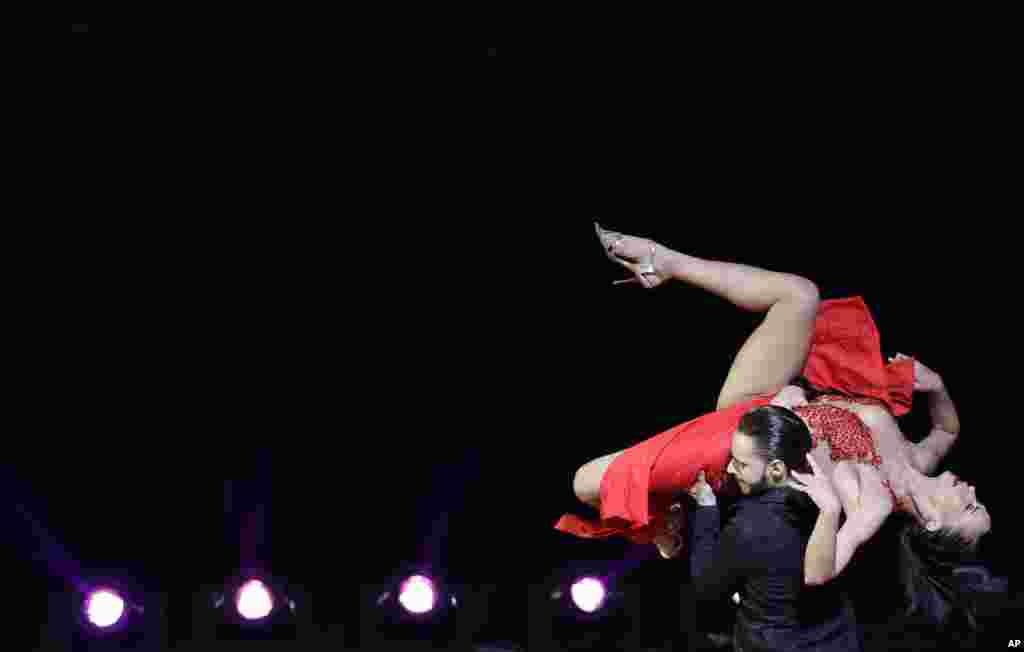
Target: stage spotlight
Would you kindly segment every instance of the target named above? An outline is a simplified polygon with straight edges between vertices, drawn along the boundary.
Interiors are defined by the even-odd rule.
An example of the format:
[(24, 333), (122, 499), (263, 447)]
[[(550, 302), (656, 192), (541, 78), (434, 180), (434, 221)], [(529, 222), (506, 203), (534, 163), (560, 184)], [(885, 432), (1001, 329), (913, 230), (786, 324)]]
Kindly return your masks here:
[(398, 598), (399, 602), (408, 612), (419, 615), (428, 613), (433, 609), (436, 599), (434, 586), (430, 579), (421, 575), (414, 575), (403, 582)]
[(43, 649), (80, 650), (111, 650), (131, 648), (157, 649), (167, 645), (166, 598), (161, 594), (143, 590), (141, 586), (109, 576), (87, 579), (75, 578), (69, 589), (50, 591), (49, 596), (49, 613), (45, 630), (42, 635)]
[(456, 636), (457, 612), (466, 608), (466, 597), (432, 570), (414, 567), (398, 573), (385, 583), (366, 586), (361, 600), (360, 617), (360, 645), (367, 649), (386, 649), (390, 643), (397, 641), (431, 641), (442, 647), (450, 644)]
[(528, 636), (526, 649), (565, 649), (604, 648), (605, 643), (621, 637), (632, 630), (632, 616), (627, 612), (622, 577), (601, 573), (599, 568), (589, 569), (576, 568), (565, 573), (559, 572), (529, 591)]
[(246, 620), (255, 621), (265, 619), (274, 610), (274, 599), (270, 591), (264, 583), (257, 579), (251, 579), (243, 584), (237, 591), (235, 599), (235, 606), (239, 614)]
[(318, 628), (313, 620), (310, 601), (307, 593), (300, 587), (289, 584), (262, 571), (248, 571), (231, 578), (219, 587), (210, 587), (197, 593), (194, 599), (193, 636), (203, 639), (230, 640), (296, 640), (300, 631), (309, 633)]
[(78, 613), (76, 618), (85, 638), (111, 638), (131, 630), (139, 630), (145, 611), (141, 598), (142, 594), (140, 589), (113, 578), (106, 577), (101, 579), (79, 582), (76, 601)]
[(83, 603), (83, 609), (88, 622), (100, 629), (106, 629), (114, 626), (121, 620), (125, 612), (126, 603), (116, 590), (105, 588), (95, 589), (89, 593)]
[(571, 594), (573, 602), (580, 610), (586, 613), (593, 613), (599, 609), (604, 603), (606, 596), (606, 590), (602, 582), (595, 578), (589, 577), (578, 579), (571, 587)]

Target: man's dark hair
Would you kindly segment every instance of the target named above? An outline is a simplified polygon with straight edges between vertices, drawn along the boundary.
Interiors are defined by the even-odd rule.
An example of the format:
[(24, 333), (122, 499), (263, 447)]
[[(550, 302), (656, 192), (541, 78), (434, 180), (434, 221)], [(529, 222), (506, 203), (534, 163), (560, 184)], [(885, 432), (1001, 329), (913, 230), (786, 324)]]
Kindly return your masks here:
[(741, 418), (739, 425), (739, 431), (751, 437), (754, 441), (757, 452), (766, 463), (777, 459), (784, 461), (788, 470), (809, 471), (805, 456), (812, 449), (812, 437), (805, 423), (792, 410), (779, 406), (763, 406), (750, 411)]
[[(805, 456), (812, 449), (812, 437), (805, 423), (792, 410), (779, 406), (763, 406), (746, 413), (740, 421), (738, 430), (752, 438), (758, 455), (767, 463), (777, 459), (784, 462), (788, 471), (796, 470), (807, 473), (811, 472)], [(808, 537), (818, 509), (807, 494), (785, 486), (787, 509), (786, 519), (803, 530)]]

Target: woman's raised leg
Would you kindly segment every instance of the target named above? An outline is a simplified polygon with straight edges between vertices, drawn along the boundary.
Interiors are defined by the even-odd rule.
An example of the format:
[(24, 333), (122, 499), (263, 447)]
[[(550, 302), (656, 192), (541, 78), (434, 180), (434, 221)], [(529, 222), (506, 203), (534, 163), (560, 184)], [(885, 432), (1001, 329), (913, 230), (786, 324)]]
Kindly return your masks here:
[(585, 464), (576, 471), (573, 484), (574, 491), (577, 497), (584, 503), (600, 509), (600, 491), (601, 481), (606, 470), (616, 458), (625, 451), (619, 451), (595, 459)]
[[(809, 352), (819, 300), (818, 288), (810, 280), (796, 275), (771, 271), (747, 265), (699, 259), (654, 243), (653, 267), (659, 281), (673, 279), (703, 288), (747, 311), (767, 313), (764, 320), (744, 343), (733, 362), (718, 399), (717, 409), (723, 409), (761, 393), (777, 390), (800, 374)], [(614, 255), (629, 260), (649, 259), (652, 241), (616, 233), (607, 244)]]

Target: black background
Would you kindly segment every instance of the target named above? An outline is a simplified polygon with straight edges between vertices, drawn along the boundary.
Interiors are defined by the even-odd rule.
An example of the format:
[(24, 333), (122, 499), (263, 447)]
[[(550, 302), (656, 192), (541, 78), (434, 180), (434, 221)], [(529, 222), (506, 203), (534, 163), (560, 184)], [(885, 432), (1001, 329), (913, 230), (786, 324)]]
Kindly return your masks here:
[[(87, 565), (129, 570), (158, 590), (183, 592), (237, 568), (246, 549), (278, 573), (318, 589), (382, 581), (406, 563), (429, 563), (458, 581), (494, 582), (521, 609), (523, 592), (575, 567), (607, 565), (653, 591), (670, 565), (620, 541), (579, 541), (550, 529), (563, 511), (586, 513), (572, 498), (571, 476), (579, 465), (711, 409), (730, 361), (758, 318), (690, 287), (665, 287), (653, 293), (610, 286), (619, 270), (603, 256), (587, 219), (580, 216), (555, 229), (517, 225), (475, 242), (456, 228), (408, 232), (410, 243), (387, 242), (385, 260), (374, 260), (378, 242), (353, 229), (331, 237), (316, 229), (292, 234), (230, 230), (183, 258), (179, 246), (98, 261), (90, 273), (66, 281), (63, 316), (51, 335), (54, 352), (35, 428), (56, 440), (15, 471), (14, 492), (74, 558)], [(724, 216), (695, 226), (677, 207), (674, 220), (651, 216), (658, 208), (611, 205), (599, 211), (606, 225), (655, 237), (688, 252), (804, 274), (818, 283), (826, 298), (863, 294), (877, 317), (886, 354), (914, 354), (944, 375), (961, 413), (963, 435), (947, 465), (975, 484), (996, 525), (985, 546), (992, 564), (1007, 573), (1006, 533), (1012, 526), (1012, 493), (990, 456), (1007, 435), (992, 409), (992, 381), (987, 375), (1014, 326), (993, 313), (994, 298), (950, 264), (950, 252), (914, 243), (914, 231), (896, 228), (861, 242), (841, 236), (843, 222), (778, 214), (774, 231), (750, 231)], [(261, 514), (263, 528), (250, 548), (240, 532), (249, 513)], [(472, 251), (474, 261), (436, 268), (418, 254), (425, 249), (461, 261)], [(508, 638), (521, 634), (525, 615), (507, 607), (502, 611)], [(912, 436), (926, 432), (920, 401), (903, 427)], [(505, 260), (490, 255), (511, 243), (522, 255)], [(961, 233), (958, 245), (971, 247), (971, 233)], [(337, 255), (335, 248), (357, 251), (355, 259)], [(799, 238), (785, 224), (802, 224)]]
[(72, 32), (88, 32), (88, 24), (72, 24)]
[[(884, 352), (916, 355), (943, 375), (959, 408), (964, 432), (947, 465), (977, 485), (995, 520), (985, 551), (995, 570), (1013, 577), (1017, 440), (1012, 400), (1017, 389), (1018, 249), (998, 116), (948, 101), (949, 67), (934, 84), (897, 75), (887, 82), (854, 67), (843, 79), (810, 73), (786, 80), (752, 59), (734, 67), (685, 64), (682, 86), (669, 68), (641, 80), (632, 66), (620, 85), (597, 84), (577, 104), (554, 102), (539, 113), (530, 96), (556, 92), (563, 82), (531, 74), (529, 97), (484, 87), (492, 112), (419, 115), (395, 108), (340, 124), (336, 115), (294, 118), (288, 131), (234, 114), (239, 150), (207, 157), (226, 131), (174, 132), (178, 119), (139, 131), (131, 113), (91, 124), (77, 112), (78, 141), (70, 150), (69, 210), (96, 217), (39, 236), (37, 263), (26, 277), (36, 308), (26, 314), (43, 343), (28, 348), (37, 360), (11, 399), (28, 425), (11, 442), (5, 483), (14, 505), (6, 531), (28, 580), (62, 588), (61, 557), (138, 576), (151, 590), (181, 594), (235, 571), (244, 548), (320, 596), (340, 585), (348, 596), (412, 563), (429, 563), (458, 580), (497, 584), (492, 636), (523, 641), (529, 596), (556, 574), (607, 567), (640, 586), (634, 613), (654, 639), (681, 625), (656, 607), (683, 582), (680, 567), (618, 541), (578, 541), (551, 529), (562, 512), (579, 511), (570, 485), (576, 467), (711, 409), (733, 356), (758, 320), (709, 295), (680, 285), (651, 292), (610, 286), (623, 272), (604, 257), (590, 223), (654, 238), (687, 253), (801, 274), (817, 282), (825, 298), (863, 294), (879, 323)], [(867, 622), (891, 618), (899, 598), (894, 569), (882, 543), (851, 577), (863, 578), (858, 607)], [(263, 513), (263, 539), (246, 548), (240, 530), (249, 513)], [(902, 426), (912, 436), (923, 435), (928, 422), (919, 402)], [(120, 157), (117, 176), (97, 173), (95, 160), (113, 149)], [(174, 133), (193, 147), (178, 160), (161, 155)], [(970, 75), (958, 86), (960, 98), (981, 97)], [(114, 506), (92, 513), (94, 493), (112, 497)], [(312, 135), (282, 137), (312, 120)], [(101, 107), (101, 91), (82, 92)], [(252, 83), (261, 94), (268, 72)]]

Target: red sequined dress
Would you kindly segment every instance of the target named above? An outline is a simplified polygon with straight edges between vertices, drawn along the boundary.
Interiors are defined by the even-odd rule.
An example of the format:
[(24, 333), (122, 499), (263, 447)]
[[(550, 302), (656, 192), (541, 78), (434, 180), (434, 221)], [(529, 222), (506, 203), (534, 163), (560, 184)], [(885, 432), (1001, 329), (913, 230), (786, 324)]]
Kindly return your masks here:
[[(563, 515), (554, 528), (586, 539), (621, 535), (636, 543), (651, 543), (673, 499), (693, 485), (699, 472), (704, 469), (708, 483), (719, 493), (725, 485), (725, 469), (730, 455), (731, 437), (746, 411), (769, 404), (776, 391), (683, 423), (625, 450), (606, 470), (600, 486), (601, 519), (589, 520), (570, 514)], [(883, 361), (879, 332), (862, 297), (821, 301), (815, 324), (811, 349), (802, 375), (818, 388), (834, 391), (836, 395), (820, 397), (811, 404), (795, 409), (815, 434), (815, 446), (822, 440), (828, 440), (833, 461), (846, 459), (881, 464), (869, 431), (855, 414), (828, 403), (835, 400), (884, 405), (896, 417), (910, 410), (913, 388), (913, 358), (886, 365)]]
[(819, 397), (807, 405), (793, 408), (793, 411), (803, 419), (812, 433), (814, 447), (824, 440), (831, 448), (831, 457), (834, 462), (847, 460), (865, 463), (878, 467), (882, 461), (876, 451), (870, 431), (857, 415), (846, 409), (828, 403), (838, 401), (878, 406), (879, 402), (873, 399), (835, 395), (825, 395)]

